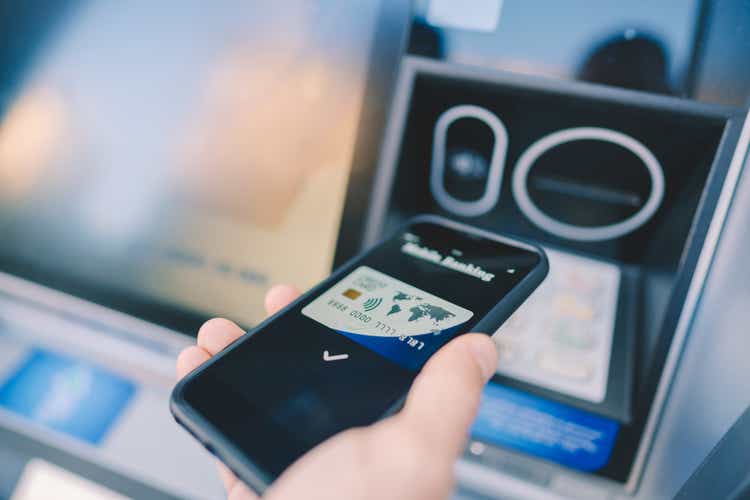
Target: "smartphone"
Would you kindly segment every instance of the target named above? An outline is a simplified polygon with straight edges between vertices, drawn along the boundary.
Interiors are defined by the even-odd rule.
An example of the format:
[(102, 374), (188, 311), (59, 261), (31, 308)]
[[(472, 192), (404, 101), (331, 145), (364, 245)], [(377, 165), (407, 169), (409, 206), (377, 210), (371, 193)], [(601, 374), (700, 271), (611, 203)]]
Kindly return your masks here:
[(391, 237), (342, 266), (327, 279), (252, 330), (178, 383), (171, 396), (171, 409), (176, 420), (259, 494), (263, 492), (284, 470), (306, 452), (334, 434), (349, 428), (371, 424), (399, 409), (414, 378), (430, 356), (453, 337), (472, 331), (493, 334), (545, 278), (548, 270), (547, 258), (540, 247), (433, 216), (421, 216), (411, 221)]

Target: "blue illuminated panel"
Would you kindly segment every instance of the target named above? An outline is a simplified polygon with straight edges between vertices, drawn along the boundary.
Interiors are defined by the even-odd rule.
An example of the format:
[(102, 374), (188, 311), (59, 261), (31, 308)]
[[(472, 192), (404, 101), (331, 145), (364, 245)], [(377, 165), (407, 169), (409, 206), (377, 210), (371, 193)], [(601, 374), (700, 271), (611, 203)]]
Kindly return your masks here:
[(30, 421), (93, 444), (100, 443), (117, 418), (126, 407), (136, 391), (136, 386), (128, 380), (85, 362), (39, 349), (33, 349), (17, 370), (0, 387), (0, 406)]
[(607, 464), (620, 426), (617, 422), (558, 403), (492, 383), (485, 390), (480, 409), (472, 431), (475, 439), (525, 452), (578, 470), (590, 472), (595, 471)]

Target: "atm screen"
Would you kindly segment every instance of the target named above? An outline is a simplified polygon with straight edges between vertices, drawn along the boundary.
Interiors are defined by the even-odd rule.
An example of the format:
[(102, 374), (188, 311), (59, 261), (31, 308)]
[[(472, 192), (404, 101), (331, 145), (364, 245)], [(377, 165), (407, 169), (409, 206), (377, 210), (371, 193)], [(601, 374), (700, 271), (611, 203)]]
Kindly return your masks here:
[(0, 269), (147, 316), (136, 304), (163, 305), (200, 316), (223, 315), (248, 326), (263, 318), (263, 297), (269, 285), (286, 281), (306, 288), (325, 276), (332, 265), (377, 29), (386, 1), (359, 2), (218, 2), (207, 8), (202, 2), (158, 3), (140, 1), (119, 5), (84, 1), (69, 5), (28, 64), (0, 119)]

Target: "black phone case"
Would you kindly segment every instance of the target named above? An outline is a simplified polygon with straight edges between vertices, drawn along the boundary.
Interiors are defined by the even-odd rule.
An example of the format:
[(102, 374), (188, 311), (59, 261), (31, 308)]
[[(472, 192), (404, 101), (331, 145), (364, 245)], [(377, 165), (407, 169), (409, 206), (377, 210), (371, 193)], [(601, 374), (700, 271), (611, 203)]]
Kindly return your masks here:
[[(340, 267), (327, 278), (280, 311), (265, 320), (203, 365), (192, 372), (176, 384), (170, 399), (170, 409), (175, 420), (182, 426), (208, 450), (224, 463), (245, 483), (258, 494), (262, 494), (275, 478), (263, 471), (247, 457), (213, 425), (187, 404), (182, 395), (187, 385), (213, 363), (230, 353), (240, 344), (301, 302), (326, 290), (354, 268), (366, 254), (375, 250), (377, 246), (364, 253), (355, 256)], [(421, 215), (412, 219), (401, 228), (395, 234), (416, 223), (429, 222), (474, 235), (501, 242), (537, 253), (540, 258), (540, 263), (473, 327), (473, 331), (494, 333), (543, 281), (548, 272), (549, 266), (546, 254), (539, 246), (516, 238), (507, 237), (459, 223), (435, 215)], [(380, 417), (384, 418), (398, 411), (404, 402), (408, 389), (405, 389), (403, 398)]]

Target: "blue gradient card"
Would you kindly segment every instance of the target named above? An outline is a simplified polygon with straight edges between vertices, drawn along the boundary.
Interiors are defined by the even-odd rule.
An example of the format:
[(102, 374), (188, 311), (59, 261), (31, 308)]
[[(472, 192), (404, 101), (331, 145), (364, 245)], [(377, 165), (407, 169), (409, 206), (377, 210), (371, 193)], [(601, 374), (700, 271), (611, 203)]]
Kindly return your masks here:
[(492, 383), (485, 390), (479, 412), (472, 431), (474, 438), (490, 443), (516, 449), (581, 471), (595, 471), (606, 465), (612, 451), (619, 428), (617, 422), (565, 405), (540, 398), (529, 394)]
[(128, 405), (136, 390), (135, 383), (88, 363), (40, 349), (33, 349), (15, 372), (0, 387), (0, 407), (38, 424), (93, 444), (99, 444), (118, 417)]
[(473, 312), (366, 266), (360, 266), (304, 308), (302, 314), (407, 368), (418, 369), (442, 345), (462, 329), (467, 321), (472, 318)]

